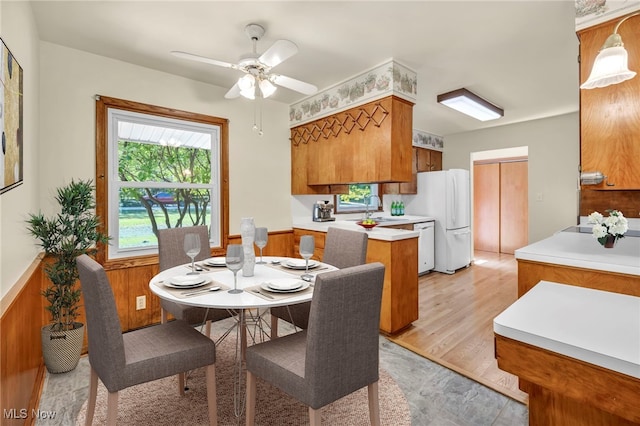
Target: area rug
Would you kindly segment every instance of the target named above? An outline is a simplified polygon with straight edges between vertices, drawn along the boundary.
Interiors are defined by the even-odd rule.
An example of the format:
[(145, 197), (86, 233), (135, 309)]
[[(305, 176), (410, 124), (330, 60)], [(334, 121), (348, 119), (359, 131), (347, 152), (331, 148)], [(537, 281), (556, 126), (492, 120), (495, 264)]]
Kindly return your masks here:
[[(128, 388), (119, 392), (118, 416), (117, 425), (208, 425), (205, 378), (204, 368), (191, 371), (187, 384), (189, 388), (184, 397), (179, 396), (176, 376)], [(308, 408), (293, 398), (258, 378), (257, 386), (256, 425), (309, 425)], [(244, 408), (240, 416), (236, 416), (234, 408), (233, 392), (235, 352), (235, 339), (231, 335), (217, 347), (216, 377), (218, 414), (218, 424), (223, 426), (245, 424)], [(369, 425), (367, 392), (365, 388), (322, 408), (322, 423), (328, 425)], [(381, 368), (379, 386), (381, 425), (411, 425), (410, 410), (405, 396), (392, 377)], [(107, 391), (100, 381), (93, 424), (106, 424)], [(87, 402), (85, 402), (80, 411), (75, 424), (84, 426)], [(244, 383), (247, 375), (243, 373), (241, 377)]]

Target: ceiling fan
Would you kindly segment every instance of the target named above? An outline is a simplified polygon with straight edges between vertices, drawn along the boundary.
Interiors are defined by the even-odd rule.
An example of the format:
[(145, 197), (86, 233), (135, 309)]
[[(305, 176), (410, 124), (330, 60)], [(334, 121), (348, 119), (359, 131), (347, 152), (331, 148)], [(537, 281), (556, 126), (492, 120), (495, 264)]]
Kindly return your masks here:
[(249, 99), (260, 97), (266, 98), (272, 95), (276, 90), (276, 86), (281, 86), (307, 95), (311, 95), (317, 92), (317, 87), (313, 85), (287, 76), (271, 73), (272, 69), (282, 62), (298, 52), (298, 48), (296, 44), (288, 40), (278, 40), (268, 49), (262, 55), (258, 55), (256, 48), (257, 42), (261, 39), (265, 32), (264, 28), (257, 24), (250, 24), (245, 27), (245, 33), (253, 42), (253, 52), (242, 56), (237, 64), (221, 61), (181, 51), (172, 51), (171, 53), (178, 57), (241, 71), (245, 73), (224, 96), (228, 99), (236, 98), (241, 95)]

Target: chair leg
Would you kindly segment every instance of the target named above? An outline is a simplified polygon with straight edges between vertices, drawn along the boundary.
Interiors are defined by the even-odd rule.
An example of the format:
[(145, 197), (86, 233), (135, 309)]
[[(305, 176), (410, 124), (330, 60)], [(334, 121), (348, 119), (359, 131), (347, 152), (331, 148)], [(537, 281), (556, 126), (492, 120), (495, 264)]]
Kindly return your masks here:
[(369, 407), (370, 421), (372, 426), (379, 426), (380, 424), (379, 394), (378, 391), (378, 381), (377, 381), (368, 385), (368, 399)]
[(208, 337), (210, 337), (211, 333), (211, 329), (212, 321), (206, 321), (205, 326), (205, 335)]
[(309, 412), (310, 426), (321, 426), (321, 408), (319, 409), (314, 409), (310, 407), (309, 408)]
[(272, 340), (278, 337), (278, 317), (271, 315), (271, 340)]
[(184, 396), (185, 394), (185, 388), (186, 376), (186, 372), (184, 372), (178, 374), (178, 380), (179, 392), (180, 396)]
[(118, 392), (114, 392), (112, 393), (108, 393), (107, 408), (107, 423), (106, 421), (107, 426), (115, 426), (116, 424), (118, 408)]
[(207, 398), (208, 407), (209, 423), (212, 426), (217, 426), (217, 402), (216, 387), (215, 368), (215, 364), (212, 364), (206, 367), (206, 376)]
[(89, 396), (86, 414), (86, 418), (85, 422), (86, 426), (90, 426), (92, 423), (95, 409), (97, 394), (98, 376), (95, 370), (91, 366), (90, 373), (90, 379)]
[(246, 394), (246, 426), (254, 426), (255, 420), (256, 389), (256, 376), (249, 371), (247, 371)]
[(164, 324), (168, 322), (168, 312), (161, 308), (161, 324)]

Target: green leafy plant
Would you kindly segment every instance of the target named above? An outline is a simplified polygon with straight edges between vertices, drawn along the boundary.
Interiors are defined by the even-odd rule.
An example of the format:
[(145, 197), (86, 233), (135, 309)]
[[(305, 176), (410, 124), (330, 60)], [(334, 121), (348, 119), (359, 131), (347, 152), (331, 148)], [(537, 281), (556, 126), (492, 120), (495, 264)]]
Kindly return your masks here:
[(27, 223), (30, 234), (39, 240), (39, 244), (51, 261), (45, 265), (45, 272), (52, 283), (42, 294), (50, 304), (46, 308), (50, 313), (52, 318), (51, 331), (65, 331), (75, 328), (81, 291), (75, 285), (78, 278), (78, 272), (75, 261), (76, 257), (82, 254), (95, 255), (98, 244), (107, 244), (110, 238), (99, 231), (100, 221), (94, 212), (95, 204), (93, 193), (94, 187), (91, 180), (83, 181), (72, 180), (70, 184), (57, 189), (56, 200), (60, 207), (60, 213), (50, 218), (45, 218), (42, 213), (30, 214)]

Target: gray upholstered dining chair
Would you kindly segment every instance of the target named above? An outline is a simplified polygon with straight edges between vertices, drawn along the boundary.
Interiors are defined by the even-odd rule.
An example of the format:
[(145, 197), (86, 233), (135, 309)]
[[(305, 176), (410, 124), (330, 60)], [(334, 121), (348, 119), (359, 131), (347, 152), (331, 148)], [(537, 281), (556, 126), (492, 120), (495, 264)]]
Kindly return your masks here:
[(368, 387), (370, 421), (372, 425), (379, 425), (379, 406), (378, 391), (379, 369), (379, 319), (385, 268), (383, 264), (376, 262), (317, 275), (311, 305), (308, 329), (251, 346), (246, 350), (247, 388), (246, 413), (246, 425), (253, 425), (255, 417), (256, 389), (256, 377), (261, 378), (308, 406), (311, 425), (320, 425), (322, 407), (366, 386)]
[(170, 323), (151, 326), (123, 334), (112, 289), (103, 267), (87, 255), (81, 255), (76, 259), (85, 305), (88, 339), (89, 362), (91, 369), (89, 397), (86, 415), (86, 425), (92, 423), (96, 403), (98, 378), (108, 390), (107, 413), (107, 425), (115, 425), (117, 417), (118, 391), (139, 384), (182, 373), (189, 370), (206, 367), (206, 380), (209, 423), (213, 425), (217, 424), (217, 411), (215, 374), (216, 348), (214, 342), (183, 321), (174, 321)]
[[(184, 253), (184, 244), (185, 234), (194, 233), (200, 235), (201, 250), (195, 258), (196, 261), (205, 260), (211, 256), (208, 227), (204, 226), (194, 226), (163, 229), (158, 231), (159, 266), (160, 272), (179, 265), (190, 263), (191, 259)], [(193, 325), (205, 323), (205, 335), (210, 336), (211, 322), (227, 318), (232, 315), (229, 311), (222, 309), (195, 307), (184, 305), (161, 299), (161, 322), (166, 324), (169, 312), (177, 319), (183, 320), (189, 324)]]
[[(329, 264), (338, 268), (345, 268), (364, 264), (366, 260), (368, 241), (368, 235), (363, 232), (349, 230), (333, 227), (329, 227), (325, 239), (324, 252), (322, 262)], [(298, 304), (271, 308), (270, 312), (271, 318), (271, 338), (276, 338), (278, 335), (278, 320), (281, 319), (290, 323), (299, 328), (306, 329), (309, 316), (310, 302)]]

